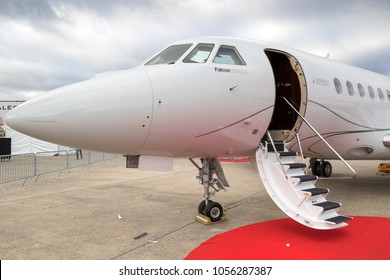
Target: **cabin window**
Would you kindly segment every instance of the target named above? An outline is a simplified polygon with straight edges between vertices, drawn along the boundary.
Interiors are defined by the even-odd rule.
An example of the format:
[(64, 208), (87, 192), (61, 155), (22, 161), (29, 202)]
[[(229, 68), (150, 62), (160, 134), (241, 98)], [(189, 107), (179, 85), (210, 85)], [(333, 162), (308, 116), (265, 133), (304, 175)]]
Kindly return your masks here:
[(210, 54), (214, 47), (214, 44), (205, 44), (201, 43), (203, 44), (198, 44), (183, 61), (185, 63), (203, 63), (207, 62), (208, 58), (209, 58)]
[(377, 89), (379, 98), (381, 101), (384, 101), (384, 95), (382, 89), (379, 88)]
[(369, 94), (371, 99), (375, 99), (375, 94), (373, 88), (370, 86), (368, 86), (368, 88)]
[(221, 45), (213, 61), (215, 63), (221, 64), (242, 65), (246, 65), (246, 64), (234, 46), (229, 46)]
[(349, 81), (346, 82), (348, 92), (350, 96), (353, 96), (354, 94), (354, 89), (352, 83)]
[(360, 97), (364, 98), (365, 96), (365, 91), (363, 87), (360, 83), (357, 84)]
[(340, 81), (338, 80), (340, 79), (334, 78), (334, 83), (336, 91), (338, 94), (342, 94), (342, 86)]
[(173, 64), (190, 48), (192, 44), (180, 44), (178, 45), (173, 45), (168, 47), (150, 60), (145, 65), (169, 64)]

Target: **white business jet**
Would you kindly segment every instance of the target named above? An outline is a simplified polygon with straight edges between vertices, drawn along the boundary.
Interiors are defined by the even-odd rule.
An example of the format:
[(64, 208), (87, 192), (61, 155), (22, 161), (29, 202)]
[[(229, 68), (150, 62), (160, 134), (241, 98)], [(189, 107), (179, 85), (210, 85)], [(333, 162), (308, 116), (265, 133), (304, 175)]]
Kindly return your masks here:
[[(350, 218), (339, 214), (340, 203), (325, 200), (329, 190), (315, 186), (318, 176), (331, 176), (332, 167), (326, 159), (341, 159), (353, 171), (345, 159), (390, 159), (390, 78), (361, 69), (341, 64), (279, 45), (241, 39), (212, 37), (203, 37), (174, 43), (135, 69), (100, 74), (89, 80), (56, 89), (45, 95), (22, 104), (8, 114), (6, 120), (7, 124), (18, 131), (43, 140), (69, 146), (98, 151), (127, 155), (127, 167), (135, 167), (144, 170), (171, 170), (174, 157), (188, 157), (199, 170), (198, 178), (204, 189), (204, 200), (200, 203), (198, 211), (212, 221), (219, 221), (223, 216), (223, 207), (210, 199), (216, 192), (229, 186), (218, 158), (249, 157), (258, 170), (265, 187), (276, 204), (289, 216), (301, 224), (318, 229), (333, 229), (345, 226)], [(312, 175), (306, 174), (307, 165), (301, 161), (301, 156), (316, 159), (311, 161)], [(199, 165), (195, 159), (200, 159)]]

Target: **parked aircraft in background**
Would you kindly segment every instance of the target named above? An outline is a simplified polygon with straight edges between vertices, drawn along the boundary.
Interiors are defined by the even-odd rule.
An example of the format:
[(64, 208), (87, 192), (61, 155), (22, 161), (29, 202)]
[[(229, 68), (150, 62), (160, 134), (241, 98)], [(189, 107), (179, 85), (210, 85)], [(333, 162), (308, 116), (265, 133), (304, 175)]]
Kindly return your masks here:
[[(241, 39), (216, 37), (202, 37), (174, 43), (136, 69), (99, 74), (90, 80), (63, 87), (18, 106), (7, 115), (6, 121), (9, 126), (33, 137), (67, 146), (127, 155), (127, 166), (147, 170), (171, 170), (174, 157), (188, 157), (200, 171), (198, 177), (204, 188), (204, 200), (200, 203), (198, 211), (213, 221), (219, 221), (224, 213), (220, 204), (211, 200), (214, 193), (229, 186), (218, 158), (249, 157), (257, 167), (267, 191), (282, 211), (301, 224), (318, 229), (332, 229), (346, 226), (349, 218), (339, 214), (340, 203), (325, 200), (329, 190), (314, 186), (319, 176), (331, 176), (332, 166), (324, 159), (341, 159), (350, 167), (345, 161), (351, 159), (390, 159), (390, 78), (384, 76), (278, 45)], [(306, 165), (299, 160), (301, 155), (312, 158), (312, 175), (306, 175)], [(200, 158), (200, 164), (196, 163), (195, 158)]]

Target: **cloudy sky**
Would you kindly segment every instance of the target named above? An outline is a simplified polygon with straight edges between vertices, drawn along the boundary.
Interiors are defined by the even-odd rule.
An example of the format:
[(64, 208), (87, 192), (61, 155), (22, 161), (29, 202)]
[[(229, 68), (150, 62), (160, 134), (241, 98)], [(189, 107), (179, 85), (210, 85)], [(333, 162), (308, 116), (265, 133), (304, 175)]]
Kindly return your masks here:
[(135, 67), (171, 42), (189, 37), (211, 35), (241, 37), (283, 44), (325, 57), (329, 52), (331, 59), (355, 65), (390, 76), (390, 0), (332, 0), (326, 1), (302, 0), (109, 0), (0, 0), (0, 94), (39, 94), (60, 86), (89, 78), (100, 72)]

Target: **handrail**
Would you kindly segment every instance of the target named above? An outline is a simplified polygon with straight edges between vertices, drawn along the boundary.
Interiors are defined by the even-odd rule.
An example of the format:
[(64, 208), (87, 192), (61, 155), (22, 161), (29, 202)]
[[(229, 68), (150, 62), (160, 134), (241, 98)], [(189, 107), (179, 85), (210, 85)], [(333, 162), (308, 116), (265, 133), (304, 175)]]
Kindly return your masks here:
[(298, 144), (300, 152), (302, 163), (305, 163), (303, 152), (300, 139), (298, 132), (295, 134), (295, 135), (297, 139)]
[(355, 179), (357, 175), (357, 174), (355, 171), (338, 153), (322, 136), (310, 123), (306, 120), (292, 104), (284, 97), (283, 98), (287, 103), (302, 119), (323, 142), (330, 148), (345, 165), (351, 170), (354, 175), (351, 179)]

